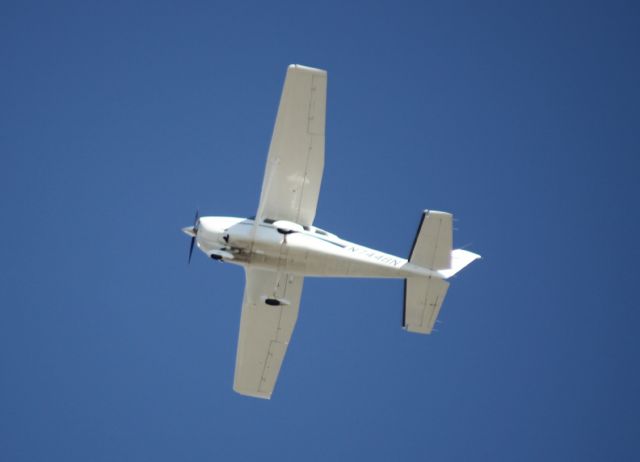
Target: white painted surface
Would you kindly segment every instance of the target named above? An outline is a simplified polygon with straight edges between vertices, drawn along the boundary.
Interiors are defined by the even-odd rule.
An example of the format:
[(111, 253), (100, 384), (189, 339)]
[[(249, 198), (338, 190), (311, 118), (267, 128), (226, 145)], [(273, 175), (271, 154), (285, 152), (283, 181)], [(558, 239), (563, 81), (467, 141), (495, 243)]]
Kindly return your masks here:
[(288, 68), (277, 114), (267, 160), (257, 218), (262, 219), (268, 218), (285, 220), (308, 226), (312, 224), (315, 216), (324, 165), (325, 124), (327, 76), (326, 71), (297, 65), (293, 65)]
[[(266, 270), (246, 268), (246, 281), (239, 332), (233, 389), (237, 392), (249, 396), (269, 399), (273, 391), (297, 318), (303, 282), (303, 277)], [(281, 306), (270, 306), (265, 303), (266, 297), (286, 301)]]
[(196, 238), (197, 247), (208, 256), (243, 266), (246, 275), (233, 390), (250, 397), (271, 398), (297, 318), (304, 276), (341, 277), (406, 278), (404, 328), (412, 332), (431, 333), (449, 284), (444, 281), (481, 256), (464, 250), (452, 250), (452, 215), (445, 212), (425, 211), (409, 260), (345, 241), (335, 235), (312, 226), (316, 211), (324, 162), (324, 138), (327, 76), (325, 71), (292, 64), (288, 68), (268, 156), (258, 210), (257, 218), (201, 217), (194, 227), (182, 228), (186, 234)]

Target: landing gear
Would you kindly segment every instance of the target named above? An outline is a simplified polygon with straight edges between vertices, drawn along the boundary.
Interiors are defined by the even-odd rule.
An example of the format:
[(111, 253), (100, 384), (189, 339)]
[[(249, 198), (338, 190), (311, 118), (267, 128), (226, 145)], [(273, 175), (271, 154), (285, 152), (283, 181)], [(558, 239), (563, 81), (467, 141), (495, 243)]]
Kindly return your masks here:
[(297, 232), (293, 230), (280, 228), (276, 228), (278, 233), (282, 234), (283, 236), (283, 244), (287, 244), (287, 236), (295, 232)]

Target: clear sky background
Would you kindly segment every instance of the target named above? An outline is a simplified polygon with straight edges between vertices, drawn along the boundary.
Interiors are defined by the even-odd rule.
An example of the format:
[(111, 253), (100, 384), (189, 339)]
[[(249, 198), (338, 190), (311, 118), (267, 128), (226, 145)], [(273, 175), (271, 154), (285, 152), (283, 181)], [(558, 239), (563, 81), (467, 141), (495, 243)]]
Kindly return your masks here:
[[(635, 2), (299, 2), (24, 2), (1, 4), (0, 8), (0, 461), (405, 460), (636, 460), (640, 459), (639, 283), (640, 11)], [(442, 310), (437, 334), (422, 337), (402, 331), (402, 281), (309, 279), (305, 283), (299, 320), (271, 402), (238, 396), (231, 389), (244, 277), (241, 268), (209, 261), (199, 253), (187, 267), (188, 239), (179, 229), (191, 224), (196, 206), (209, 215), (250, 216), (256, 211), (267, 151), (286, 68), (291, 62), (323, 68), (329, 73), (325, 175), (315, 224), (351, 241), (407, 257), (423, 208), (451, 211), (457, 219), (454, 242), (484, 256), (454, 279)]]

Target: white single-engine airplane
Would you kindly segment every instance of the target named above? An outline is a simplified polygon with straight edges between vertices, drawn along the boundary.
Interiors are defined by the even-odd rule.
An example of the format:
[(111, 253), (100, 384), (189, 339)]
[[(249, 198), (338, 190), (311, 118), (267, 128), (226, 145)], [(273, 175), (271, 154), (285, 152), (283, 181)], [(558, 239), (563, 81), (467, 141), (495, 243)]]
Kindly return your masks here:
[(331, 277), (405, 278), (404, 311), (402, 325), (407, 331), (427, 334), (431, 333), (449, 285), (447, 279), (481, 256), (461, 249), (452, 250), (452, 214), (425, 210), (408, 260), (351, 243), (313, 226), (322, 177), (324, 158), (327, 72), (322, 70), (292, 64), (287, 71), (269, 151), (258, 210), (255, 218), (201, 217), (196, 213), (195, 224), (182, 230), (192, 238), (189, 254), (189, 261), (195, 244), (210, 258), (240, 265), (245, 269), (246, 283), (241, 316), (233, 389), (240, 394), (267, 399), (271, 397), (297, 318), (304, 276)]

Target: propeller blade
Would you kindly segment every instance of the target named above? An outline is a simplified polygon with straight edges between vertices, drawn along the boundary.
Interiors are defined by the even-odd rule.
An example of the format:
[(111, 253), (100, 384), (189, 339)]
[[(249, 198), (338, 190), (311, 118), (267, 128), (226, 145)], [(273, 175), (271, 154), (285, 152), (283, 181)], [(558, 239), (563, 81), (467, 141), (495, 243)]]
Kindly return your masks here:
[(184, 232), (192, 236), (190, 247), (189, 251), (188, 264), (190, 264), (195, 243), (198, 231), (199, 225), (199, 209), (196, 209), (196, 211), (194, 219), (194, 224), (191, 230), (191, 232), (187, 232), (187, 228), (183, 229)]
[(194, 229), (196, 233), (199, 226), (199, 209), (196, 209), (196, 211), (194, 219)]
[(190, 247), (189, 254), (188, 263), (189, 265), (192, 257), (192, 255), (195, 242), (195, 237), (196, 236), (192, 237)]

